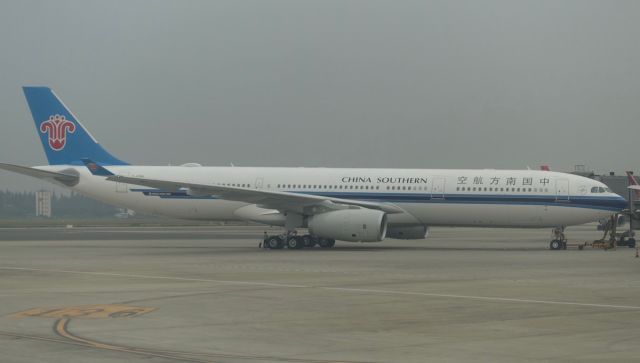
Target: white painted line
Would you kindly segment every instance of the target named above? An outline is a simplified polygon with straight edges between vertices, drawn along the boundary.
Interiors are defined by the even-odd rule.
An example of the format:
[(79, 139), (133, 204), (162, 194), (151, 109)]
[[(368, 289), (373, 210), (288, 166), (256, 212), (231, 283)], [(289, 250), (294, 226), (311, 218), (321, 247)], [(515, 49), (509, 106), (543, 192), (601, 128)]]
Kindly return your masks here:
[(310, 286), (297, 285), (274, 283), (247, 281), (223, 280), (205, 279), (174, 277), (146, 275), (126, 274), (100, 272), (80, 271), (64, 270), (42, 269), (29, 268), (11, 267), (0, 267), (0, 270), (17, 270), (39, 272), (41, 272), (75, 274), (101, 276), (106, 276), (149, 279), (159, 279), (179, 281), (200, 282), (205, 282), (225, 284), (247, 285), (266, 286), (292, 288), (309, 288)]
[(129, 274), (83, 271), (45, 269), (14, 267), (0, 267), (0, 270), (10, 270), (40, 272), (73, 274), (103, 276), (107, 276), (131, 278), (152, 279), (170, 280), (177, 281), (202, 282), (225, 284), (243, 285), (266, 286), (278, 288), (302, 288), (357, 293), (415, 296), (445, 298), (488, 301), (493, 302), (509, 302), (516, 303), (556, 305), (599, 308), (617, 309), (640, 310), (640, 306), (587, 303), (564, 301), (511, 298), (483, 296), (462, 295), (418, 292), (394, 290), (331, 287), (325, 286), (298, 285), (279, 283), (274, 283), (251, 281), (223, 280), (191, 278), (164, 276)]
[(408, 291), (388, 290), (367, 289), (353, 288), (326, 287), (319, 287), (320, 289), (350, 292), (356, 292), (380, 294), (406, 295), (413, 296), (439, 297), (446, 298), (451, 298), (477, 300), (481, 300), (499, 302), (509, 302), (528, 303), (541, 304), (564, 305), (588, 307), (606, 308), (625, 309), (640, 309), (640, 306), (617, 305), (573, 302), (542, 300), (529, 299), (509, 298), (465, 295), (446, 294), (413, 292)]

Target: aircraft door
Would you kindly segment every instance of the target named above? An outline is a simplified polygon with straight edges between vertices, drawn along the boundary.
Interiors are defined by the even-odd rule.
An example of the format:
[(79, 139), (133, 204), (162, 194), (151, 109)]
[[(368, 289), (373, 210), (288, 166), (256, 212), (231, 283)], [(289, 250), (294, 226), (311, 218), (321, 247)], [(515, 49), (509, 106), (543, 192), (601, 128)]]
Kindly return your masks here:
[(444, 199), (445, 185), (446, 180), (445, 177), (440, 177), (438, 176), (433, 178), (432, 183), (431, 195), (431, 199)]
[(556, 201), (568, 202), (569, 200), (569, 180), (567, 179), (557, 179), (556, 182)]
[(255, 188), (258, 189), (262, 189), (263, 185), (263, 178), (256, 178), (255, 184)]

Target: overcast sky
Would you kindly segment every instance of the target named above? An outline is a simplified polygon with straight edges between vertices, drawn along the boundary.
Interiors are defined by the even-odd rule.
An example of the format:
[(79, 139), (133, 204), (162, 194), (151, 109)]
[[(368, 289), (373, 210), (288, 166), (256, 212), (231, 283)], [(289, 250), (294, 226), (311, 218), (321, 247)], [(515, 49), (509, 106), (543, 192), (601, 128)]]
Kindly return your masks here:
[[(600, 172), (640, 170), (640, 41), (640, 1), (327, 1), (131, 1), (59, 1), (3, 0), (0, 4), (0, 161), (28, 165), (47, 164), (20, 87), (24, 85), (48, 85), (58, 94), (107, 150), (130, 163), (163, 165), (197, 162), (207, 165), (375, 167), (440, 168), (526, 168), (548, 163), (555, 170), (571, 170), (578, 163)], [(0, 187), (18, 190), (46, 185), (0, 170)]]

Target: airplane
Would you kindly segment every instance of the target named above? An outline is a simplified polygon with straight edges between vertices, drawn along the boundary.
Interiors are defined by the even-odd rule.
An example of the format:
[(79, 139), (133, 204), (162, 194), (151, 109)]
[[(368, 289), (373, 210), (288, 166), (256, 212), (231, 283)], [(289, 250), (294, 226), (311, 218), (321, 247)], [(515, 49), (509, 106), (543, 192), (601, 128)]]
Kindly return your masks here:
[[(386, 238), (405, 239), (425, 239), (431, 226), (544, 228), (574, 225), (595, 221), (624, 209), (627, 205), (625, 199), (611, 191), (605, 184), (588, 178), (560, 172), (535, 170), (455, 169), (394, 169), (267, 167), (207, 167), (192, 163), (176, 166), (147, 166), (131, 165), (105, 150), (49, 87), (22, 87), (44, 149), (49, 165), (31, 167), (2, 163), (0, 168), (52, 182), (97, 200), (119, 207), (152, 214), (195, 220), (247, 221), (283, 227), (283, 234), (265, 237), (265, 247), (273, 249), (315, 247), (332, 248), (337, 240), (351, 242), (379, 242)], [(550, 242), (550, 249), (560, 249), (558, 239)], [(296, 230), (308, 228), (308, 234), (298, 236)]]

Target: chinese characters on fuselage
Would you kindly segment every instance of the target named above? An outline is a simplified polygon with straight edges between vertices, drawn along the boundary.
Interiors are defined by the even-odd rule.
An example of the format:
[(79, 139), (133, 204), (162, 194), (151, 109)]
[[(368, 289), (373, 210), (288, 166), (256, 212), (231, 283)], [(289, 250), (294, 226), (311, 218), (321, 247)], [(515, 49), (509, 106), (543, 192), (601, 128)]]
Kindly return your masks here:
[[(465, 176), (459, 176), (457, 179), (457, 185), (469, 185), (482, 186), (486, 185), (495, 186), (503, 185), (508, 186), (534, 186), (534, 178), (530, 177), (495, 177), (485, 178), (476, 176), (472, 178)], [(537, 180), (537, 185), (546, 186), (550, 183), (549, 179), (545, 177)]]

